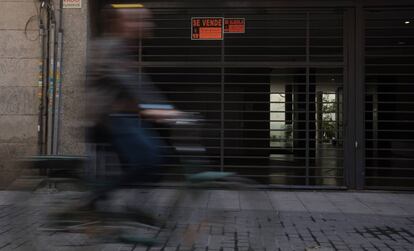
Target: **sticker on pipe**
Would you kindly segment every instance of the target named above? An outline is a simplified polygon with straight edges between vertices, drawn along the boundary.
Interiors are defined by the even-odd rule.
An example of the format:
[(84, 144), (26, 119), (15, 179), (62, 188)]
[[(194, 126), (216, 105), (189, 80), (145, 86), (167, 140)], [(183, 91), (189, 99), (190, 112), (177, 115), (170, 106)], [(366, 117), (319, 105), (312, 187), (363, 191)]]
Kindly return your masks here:
[(224, 18), (220, 17), (193, 17), (191, 20), (191, 39), (194, 40), (223, 40), (224, 36)]
[(80, 8), (82, 7), (82, 3), (81, 0), (63, 0), (63, 8), (70, 8), (74, 9), (75, 8)]
[(246, 21), (245, 23), (245, 18), (225, 18), (224, 21), (224, 33), (245, 33), (245, 27)]

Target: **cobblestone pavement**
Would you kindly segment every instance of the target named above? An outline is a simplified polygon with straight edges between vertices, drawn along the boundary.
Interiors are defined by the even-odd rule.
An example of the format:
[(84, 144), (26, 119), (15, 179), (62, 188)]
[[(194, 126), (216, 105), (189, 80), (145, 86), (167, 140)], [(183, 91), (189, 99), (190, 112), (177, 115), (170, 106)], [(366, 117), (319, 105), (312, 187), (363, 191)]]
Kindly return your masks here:
[[(169, 228), (173, 229), (172, 234), (166, 230), (154, 232), (143, 229), (141, 235), (156, 235), (158, 239), (165, 241), (165, 246), (149, 248), (123, 244), (94, 244), (87, 238), (79, 234), (49, 233), (43, 240), (43, 247), (36, 249), (33, 237), (42, 221), (46, 207), (58, 197), (73, 195), (74, 193), (56, 193), (52, 194), (42, 193), (33, 194), (18, 192), (0, 192), (0, 250), (75, 250), (79, 251), (90, 250), (118, 250), (122, 251), (163, 250), (225, 251), (230, 250), (244, 251), (303, 250), (414, 250), (414, 194), (394, 193), (325, 192), (243, 191), (231, 191), (209, 190), (201, 193), (195, 198), (189, 196), (183, 200), (181, 213), (173, 220), (168, 221)], [(138, 205), (161, 217), (166, 217), (175, 190), (158, 189), (160, 190), (126, 190), (114, 195), (115, 198), (122, 198), (130, 204)], [(184, 233), (192, 228), (198, 233), (198, 237), (190, 243), (185, 243)], [(139, 196), (132, 197), (131, 193)]]

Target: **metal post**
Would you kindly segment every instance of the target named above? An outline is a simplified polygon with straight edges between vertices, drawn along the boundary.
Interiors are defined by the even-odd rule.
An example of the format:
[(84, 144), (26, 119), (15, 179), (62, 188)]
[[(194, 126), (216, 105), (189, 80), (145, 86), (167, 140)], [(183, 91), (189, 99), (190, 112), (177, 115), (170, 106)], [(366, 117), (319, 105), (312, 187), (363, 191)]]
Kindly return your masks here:
[(49, 70), (48, 79), (47, 108), (47, 145), (46, 150), (47, 148), (47, 154), (53, 154), (53, 126), (54, 118), (53, 120), (54, 106), (55, 84), (55, 77), (54, 79), (55, 71), (55, 23), (52, 21), (48, 21), (50, 22), (49, 37), (49, 67), (48, 72)]
[(309, 106), (310, 98), (309, 100), (310, 94), (310, 41), (310, 15), (308, 11), (306, 14), (306, 65), (307, 63), (306, 70), (306, 120), (306, 155), (305, 159), (306, 175), (306, 185), (310, 185), (310, 180), (309, 176), (310, 174), (309, 170), (310, 162), (309, 160), (310, 156), (310, 131), (309, 133), (310, 127), (309, 115), (310, 111)]
[(45, 117), (46, 94), (47, 78), (48, 59), (47, 56), (48, 45), (47, 42), (48, 41), (46, 28), (43, 23), (42, 18), (43, 17), (39, 17), (41, 23), (40, 26), (41, 51), (42, 56), (40, 73), (38, 86), (39, 88), (38, 97), (39, 95), (39, 108), (38, 131), (38, 154), (41, 155), (45, 153), (45, 127), (44, 129), (46, 115)]
[(56, 87), (54, 91), (53, 124), (53, 135), (52, 154), (57, 155), (59, 152), (59, 143), (60, 125), (61, 105), (62, 83), (62, 70), (63, 52), (62, 54), (63, 46), (63, 0), (60, 0), (59, 15), (59, 26), (57, 38), (56, 66), (54, 74), (55, 84)]
[(365, 15), (363, 5), (363, 3), (358, 2), (356, 8), (356, 20), (355, 24), (356, 32), (355, 47), (356, 57), (354, 62), (356, 69), (355, 92), (355, 124), (356, 136), (354, 145), (356, 157), (355, 165), (356, 169), (356, 189), (364, 189), (365, 171), (365, 126), (364, 128), (365, 116), (364, 112), (365, 102)]
[(57, 155), (59, 151), (59, 143), (60, 121), (61, 104), (62, 82), (62, 53), (63, 37), (63, 33), (59, 30), (58, 37), (57, 52), (55, 77), (56, 85), (54, 97), (54, 101), (53, 132), (53, 144), (52, 154)]
[(42, 42), (42, 80), (41, 95), (40, 114), (41, 120), (39, 124), (40, 129), (41, 139), (40, 145), (39, 154), (48, 154), (48, 130), (49, 132), (48, 123), (48, 99), (49, 77), (49, 67), (50, 69), (49, 61), (50, 57), (49, 53), (51, 32), (50, 31), (51, 15), (49, 11), (45, 6), (41, 5), (41, 8), (46, 8), (45, 15), (45, 22), (42, 16), (40, 17), (41, 23), (41, 31), (43, 31)]
[(224, 120), (225, 118), (224, 114), (225, 110), (224, 106), (225, 96), (225, 71), (224, 66), (225, 56), (225, 46), (224, 37), (221, 43), (221, 102), (221, 116), (220, 137), (220, 165), (221, 171), (224, 171), (224, 153), (225, 155), (224, 146), (224, 136), (225, 124)]
[(344, 105), (343, 103), (344, 111), (344, 117), (343, 121), (344, 125), (344, 149), (343, 153), (344, 159), (344, 171), (345, 185), (352, 189), (356, 189), (355, 147), (354, 142), (356, 141), (355, 134), (355, 115), (356, 111), (355, 102), (356, 85), (355, 76), (355, 27), (355, 9), (349, 9), (345, 12), (344, 19), (344, 41), (343, 39), (344, 47)]

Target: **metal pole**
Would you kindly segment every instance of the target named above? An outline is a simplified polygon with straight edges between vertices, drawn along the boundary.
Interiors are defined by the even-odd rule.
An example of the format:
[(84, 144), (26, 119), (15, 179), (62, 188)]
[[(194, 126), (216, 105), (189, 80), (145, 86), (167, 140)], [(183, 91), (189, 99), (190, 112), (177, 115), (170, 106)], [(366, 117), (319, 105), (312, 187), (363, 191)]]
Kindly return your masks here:
[(54, 74), (56, 83), (55, 84), (56, 86), (54, 96), (54, 109), (53, 114), (54, 112), (53, 123), (53, 144), (52, 154), (57, 155), (59, 152), (59, 143), (60, 125), (61, 105), (62, 83), (62, 68), (63, 52), (62, 54), (63, 46), (63, 0), (60, 0), (59, 13), (59, 24), (57, 42), (56, 65), (55, 73)]
[(55, 90), (54, 101), (53, 134), (53, 147), (52, 154), (57, 155), (59, 151), (59, 143), (60, 121), (61, 104), (62, 82), (62, 66), (61, 68), (62, 62), (62, 53), (63, 37), (63, 33), (59, 30), (58, 37), (57, 51), (55, 78), (56, 86)]
[(40, 13), (44, 8), (45, 12), (45, 21), (42, 16), (40, 16), (42, 31), (43, 31), (42, 42), (42, 82), (41, 93), (40, 114), (41, 120), (39, 124), (40, 129), (41, 139), (39, 153), (42, 154), (47, 154), (48, 152), (47, 148), (48, 130), (48, 97), (49, 75), (49, 59), (50, 57), (49, 52), (50, 42), (49, 44), (50, 32), (50, 18), (51, 16), (48, 7), (44, 6), (44, 1), (41, 5), (41, 9)]
[(363, 3), (358, 2), (356, 8), (356, 19), (355, 23), (356, 33), (355, 45), (356, 51), (356, 57), (355, 62), (356, 70), (355, 93), (355, 106), (357, 110), (355, 112), (355, 122), (356, 138), (354, 144), (356, 156), (355, 167), (356, 165), (356, 189), (363, 189), (365, 184), (365, 128), (364, 124), (365, 120), (365, 112), (364, 114), (365, 102), (365, 13)]
[(305, 161), (306, 171), (306, 185), (310, 185), (310, 174), (309, 170), (310, 162), (310, 131), (309, 133), (310, 127), (310, 120), (309, 122), (310, 116), (309, 117), (310, 109), (310, 103), (309, 105), (310, 99), (310, 45), (310, 15), (308, 11), (306, 14), (306, 70), (306, 92), (305, 90), (306, 96), (306, 130), (306, 151), (305, 155), (306, 157)]
[(344, 185), (352, 189), (356, 189), (355, 154), (354, 142), (356, 141), (355, 137), (354, 114), (356, 113), (355, 100), (355, 56), (355, 13), (355, 9), (349, 9), (345, 11), (344, 21), (344, 53), (344, 76), (343, 87), (344, 93), (342, 106), (344, 111), (343, 114), (344, 117), (342, 121), (343, 125), (344, 135), (342, 138), (344, 141), (343, 145), (344, 149), (343, 148), (344, 164), (343, 162), (345, 181)]
[(38, 85), (39, 89), (38, 97), (39, 95), (39, 108), (38, 131), (38, 154), (41, 155), (45, 153), (45, 127), (44, 129), (45, 121), (46, 90), (47, 80), (47, 71), (48, 65), (47, 50), (48, 50), (46, 41), (48, 40), (47, 35), (47, 30), (43, 23), (41, 15), (39, 18), (40, 22), (40, 26), (41, 52), (42, 58), (40, 64), (40, 73)]
[(54, 112), (54, 106), (55, 84), (55, 25), (54, 21), (50, 20), (49, 39), (49, 76), (47, 96), (47, 150), (47, 154), (53, 154), (53, 126), (54, 118), (53, 120)]
[(221, 122), (220, 131), (220, 169), (223, 173), (224, 169), (224, 164), (225, 154), (224, 147), (225, 142), (224, 140), (225, 134), (224, 136), (225, 128), (225, 109), (224, 105), (225, 99), (225, 71), (224, 67), (225, 55), (225, 46), (224, 37), (221, 42), (221, 102), (221, 119), (220, 117)]

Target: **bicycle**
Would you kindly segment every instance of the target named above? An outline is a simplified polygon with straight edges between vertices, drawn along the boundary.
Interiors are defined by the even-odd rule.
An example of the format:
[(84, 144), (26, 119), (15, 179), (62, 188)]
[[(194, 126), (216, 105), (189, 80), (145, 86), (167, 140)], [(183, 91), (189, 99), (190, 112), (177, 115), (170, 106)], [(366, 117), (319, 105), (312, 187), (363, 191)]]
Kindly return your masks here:
[[(217, 188), (226, 189), (252, 189), (255, 183), (248, 179), (242, 178), (231, 172), (215, 172), (207, 171), (201, 172), (197, 170), (185, 174), (186, 179), (176, 194), (172, 196), (170, 206), (165, 209), (164, 220), (157, 225), (153, 219), (162, 215), (145, 215), (141, 212), (137, 213), (133, 207), (126, 211), (119, 208), (114, 211), (74, 212), (63, 216), (61, 212), (70, 212), (72, 208), (84, 199), (85, 194), (75, 192), (60, 194), (45, 195), (43, 203), (47, 203), (45, 212), (37, 211), (41, 215), (39, 220), (41, 224), (34, 231), (31, 238), (33, 244), (31, 250), (55, 250), (56, 246), (50, 246), (50, 243), (67, 246), (92, 245), (101, 245), (112, 243), (166, 247), (172, 241), (183, 246), (190, 247), (198, 237), (201, 228), (210, 225), (211, 217), (203, 216), (194, 224), (188, 225), (186, 231), (174, 236), (174, 231), (177, 231), (177, 226), (173, 223), (182, 215), (188, 215), (191, 209), (184, 207), (189, 196), (192, 200), (200, 198), (205, 189)], [(173, 146), (181, 155), (192, 154), (196, 151), (201, 154), (206, 149), (199, 145), (185, 145), (181, 144)], [(171, 121), (174, 127), (193, 126), (200, 123), (200, 119), (194, 119), (194, 114), (189, 118)], [(190, 159), (190, 161), (183, 161), (183, 170), (192, 169), (197, 165), (197, 159)], [(84, 159), (78, 163), (78, 167), (87, 166), (90, 159)], [(74, 176), (81, 177), (82, 168), (77, 168)], [(77, 179), (72, 177), (69, 181), (81, 184)], [(26, 205), (31, 208), (31, 204)]]

